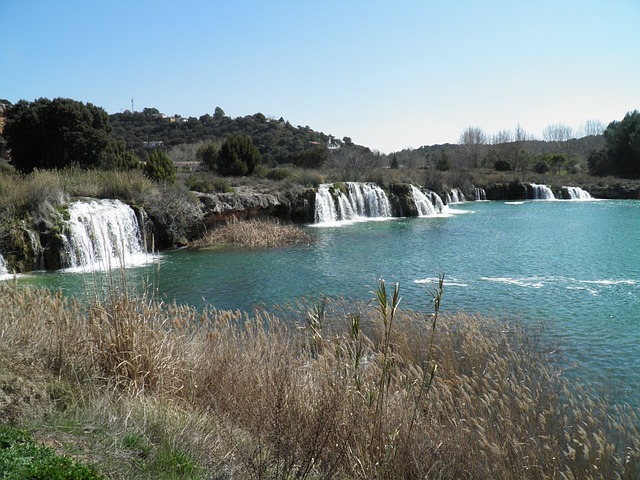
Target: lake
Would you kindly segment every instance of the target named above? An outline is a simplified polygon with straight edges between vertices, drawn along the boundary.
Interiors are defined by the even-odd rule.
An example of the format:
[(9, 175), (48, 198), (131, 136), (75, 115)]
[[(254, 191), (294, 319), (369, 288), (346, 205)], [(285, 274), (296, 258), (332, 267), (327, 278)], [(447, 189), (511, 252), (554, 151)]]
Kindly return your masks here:
[[(306, 227), (316, 240), (312, 245), (261, 251), (223, 251), (215, 252), (180, 250), (163, 253), (152, 265), (131, 269), (141, 279), (152, 279), (162, 299), (200, 306), (211, 303), (220, 309), (250, 310), (259, 305), (283, 304), (301, 297), (343, 296), (348, 299), (369, 300), (378, 279), (400, 283), (403, 307), (426, 309), (431, 297), (427, 292), (441, 272), (445, 274), (443, 310), (447, 312), (464, 311), (512, 318), (535, 326), (542, 322), (562, 353), (570, 377), (608, 391), (617, 399), (640, 405), (640, 201), (527, 201), (523, 202), (469, 202), (450, 206), (451, 215), (431, 217), (392, 219)], [(19, 281), (57, 287), (73, 292), (82, 291), (85, 277), (79, 273), (57, 272), (27, 275)]]

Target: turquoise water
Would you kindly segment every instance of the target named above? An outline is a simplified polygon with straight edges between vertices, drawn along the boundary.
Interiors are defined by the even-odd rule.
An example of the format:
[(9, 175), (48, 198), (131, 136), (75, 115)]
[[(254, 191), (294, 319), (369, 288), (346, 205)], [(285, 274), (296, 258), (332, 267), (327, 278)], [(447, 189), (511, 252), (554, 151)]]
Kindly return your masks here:
[[(446, 217), (401, 219), (356, 223), (339, 226), (308, 228), (317, 241), (308, 246), (252, 252), (197, 252), (185, 250), (163, 253), (157, 264), (134, 270), (140, 278), (151, 279), (163, 299), (201, 306), (209, 302), (219, 308), (250, 309), (257, 305), (283, 304), (303, 296), (340, 295), (355, 299), (372, 299), (371, 291), (379, 278), (400, 283), (403, 305), (425, 309), (430, 298), (426, 290), (441, 272), (446, 276), (443, 309), (447, 311), (464, 311), (506, 316), (533, 324), (543, 322), (563, 353), (571, 378), (609, 390), (618, 399), (640, 405), (640, 203), (632, 201), (531, 201), (522, 203), (483, 202), (465, 203), (451, 208), (461, 213)], [(32, 275), (23, 281), (56, 286), (72, 291), (84, 282), (82, 275), (67, 273)]]

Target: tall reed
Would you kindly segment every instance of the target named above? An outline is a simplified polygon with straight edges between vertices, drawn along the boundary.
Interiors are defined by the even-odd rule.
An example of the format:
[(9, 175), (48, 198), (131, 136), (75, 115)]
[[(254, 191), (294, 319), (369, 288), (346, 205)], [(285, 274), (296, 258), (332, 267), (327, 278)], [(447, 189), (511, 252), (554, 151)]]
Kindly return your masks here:
[[(200, 471), (213, 478), (489, 478), (512, 479), (565, 478), (637, 478), (640, 471), (640, 434), (634, 409), (610, 404), (567, 380), (549, 358), (542, 340), (518, 322), (462, 314), (444, 315), (441, 310), (443, 277), (433, 289), (433, 312), (418, 312), (400, 308), (400, 287), (390, 292), (379, 282), (372, 305), (324, 299), (309, 311), (239, 312), (165, 304), (144, 295), (134, 296), (120, 291), (99, 302), (78, 303), (48, 291), (19, 287), (11, 282), (0, 286), (0, 364), (18, 377), (26, 371), (49, 392), (51, 422), (45, 434), (73, 444), (115, 478), (134, 477), (147, 468), (173, 465), (173, 472)], [(21, 413), (21, 422), (36, 422), (43, 410)], [(75, 434), (59, 426), (80, 424)], [(17, 395), (0, 382), (3, 395)], [(104, 432), (87, 437), (86, 430)]]

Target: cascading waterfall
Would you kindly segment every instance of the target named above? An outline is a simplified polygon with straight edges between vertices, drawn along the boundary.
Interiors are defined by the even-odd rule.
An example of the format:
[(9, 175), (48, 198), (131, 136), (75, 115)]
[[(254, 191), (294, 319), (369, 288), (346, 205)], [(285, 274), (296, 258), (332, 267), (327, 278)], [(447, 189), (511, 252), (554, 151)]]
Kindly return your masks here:
[(329, 223), (340, 221), (356, 220), (363, 218), (384, 218), (391, 217), (391, 206), (386, 194), (381, 188), (374, 184), (369, 183), (345, 182), (347, 194), (329, 184), (323, 184), (319, 186), (315, 199), (315, 223)]
[(548, 186), (544, 185), (537, 184), (531, 183), (530, 185), (532, 192), (532, 199), (537, 200), (554, 200), (555, 197), (552, 191)]
[(486, 199), (486, 193), (484, 189), (482, 188), (475, 188), (475, 200), (478, 201), (485, 201)]
[(391, 217), (391, 205), (385, 192), (377, 185), (370, 183), (347, 182), (346, 185), (349, 191), (349, 196), (354, 213), (358, 217), (368, 217), (372, 218), (381, 217)]
[(65, 246), (66, 265), (71, 268), (83, 270), (107, 270), (113, 268), (143, 264), (149, 260), (142, 241), (140, 229), (133, 208), (117, 200), (104, 199), (78, 201), (69, 206), (69, 220), (65, 221), (67, 228), (67, 234), (64, 238)]
[(315, 223), (329, 223), (337, 221), (338, 215), (336, 207), (333, 198), (329, 189), (330, 185), (326, 184), (320, 184), (315, 197)]
[(429, 216), (436, 215), (436, 210), (430, 198), (426, 196), (426, 195), (415, 186), (411, 185), (411, 190), (418, 214), (418, 216)]
[(431, 203), (435, 206), (436, 213), (443, 213), (445, 207), (444, 203), (439, 195), (435, 192), (431, 191), (430, 194), (431, 199)]
[(591, 200), (593, 197), (586, 191), (579, 187), (562, 186), (562, 191), (566, 191), (566, 195), (569, 200)]
[(9, 272), (4, 258), (1, 253), (0, 256), (0, 280), (2, 280), (8, 277), (9, 276)]
[(459, 189), (455, 188), (451, 190), (450, 200), (451, 201), (447, 203), (459, 203), (467, 201), (464, 195)]

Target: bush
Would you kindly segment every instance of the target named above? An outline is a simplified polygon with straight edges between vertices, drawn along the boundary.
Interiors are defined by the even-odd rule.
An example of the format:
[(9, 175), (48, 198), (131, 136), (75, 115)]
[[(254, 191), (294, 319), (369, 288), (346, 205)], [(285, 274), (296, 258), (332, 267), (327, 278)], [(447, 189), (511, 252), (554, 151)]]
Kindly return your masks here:
[(511, 171), (512, 169), (511, 165), (508, 161), (504, 160), (498, 160), (494, 162), (494, 167), (496, 171)]
[(233, 188), (227, 179), (218, 177), (207, 176), (200, 174), (193, 174), (186, 179), (185, 184), (189, 190), (208, 194), (215, 193), (228, 193), (233, 192)]
[(539, 161), (533, 166), (533, 170), (535, 173), (544, 174), (548, 173), (549, 169), (549, 167), (547, 163), (543, 161)]
[(207, 143), (207, 144), (199, 148), (197, 152), (197, 158), (199, 159), (203, 166), (210, 170), (216, 170), (218, 163), (218, 157), (220, 152), (220, 148), (217, 144), (211, 143)]
[(217, 170), (221, 175), (228, 176), (240, 176), (251, 175), (254, 171), (256, 167), (261, 161), (261, 156), (257, 149), (253, 144), (250, 137), (246, 136), (230, 136), (223, 144), (218, 155)]
[(284, 180), (291, 177), (292, 173), (290, 169), (282, 168), (275, 168), (268, 171), (266, 175), (267, 179), (278, 181)]
[(149, 156), (144, 167), (144, 172), (147, 177), (157, 182), (175, 183), (176, 177), (176, 167), (164, 151), (156, 148)]

